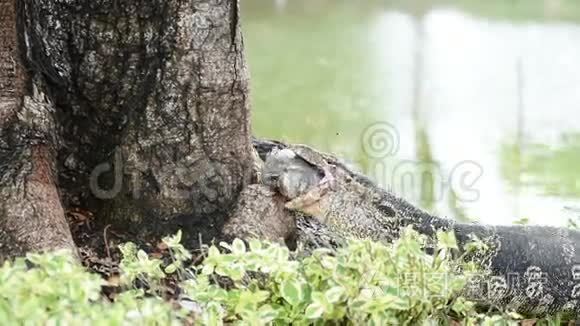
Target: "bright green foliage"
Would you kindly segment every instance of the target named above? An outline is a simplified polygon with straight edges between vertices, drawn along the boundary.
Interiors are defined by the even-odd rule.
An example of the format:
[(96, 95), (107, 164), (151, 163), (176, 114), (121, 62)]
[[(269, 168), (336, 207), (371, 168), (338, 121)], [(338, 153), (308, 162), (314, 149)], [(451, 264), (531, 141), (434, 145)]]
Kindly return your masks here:
[[(352, 240), (344, 247), (336, 250), (320, 249), (306, 257), (299, 256), (280, 245), (254, 240), (248, 243), (238, 240), (207, 248), (202, 265), (190, 266), (192, 256), (180, 243), (181, 233), (163, 240), (173, 260), (169, 265), (150, 257), (130, 242), (120, 247), (124, 257), (121, 263), (121, 292), (112, 303), (100, 293), (104, 281), (98, 276), (87, 272), (63, 252), (27, 255), (28, 264), (21, 258), (0, 268), (0, 320), (2, 325), (161, 325), (184, 324), (222, 325), (232, 323), (236, 325), (306, 325), (315, 324), (424, 325), (449, 324), (452, 318), (468, 325), (515, 325), (516, 314), (485, 316), (475, 312), (474, 304), (459, 295), (470, 273), (476, 271), (473, 265), (449, 258), (459, 248), (453, 233), (438, 232), (434, 256), (423, 252), (426, 239), (411, 229), (406, 229), (401, 238), (391, 246), (370, 241)], [(183, 296), (170, 303), (162, 298), (165, 277), (178, 278)], [(466, 253), (486, 249), (476, 238), (466, 249)]]
[(128, 243), (119, 246), (124, 258), (123, 259), (120, 264), (121, 274), (121, 279), (122, 283), (129, 284), (136, 280), (138, 280), (150, 286), (154, 286), (158, 284), (159, 280), (165, 276), (161, 268), (162, 261), (155, 259), (150, 259), (146, 253), (142, 250), (137, 250), (135, 243)]
[[(237, 322), (243, 325), (260, 325), (268, 323), (302, 325), (341, 322), (376, 325), (446, 322), (451, 314), (468, 323), (486, 319), (474, 312), (474, 304), (457, 295), (467, 281), (466, 266), (462, 266), (465, 273), (459, 274), (454, 272), (459, 267), (450, 257), (450, 252), (457, 249), (457, 243), (452, 233), (438, 233), (437, 255), (431, 256), (424, 253), (422, 249), (425, 238), (408, 228), (401, 239), (391, 246), (369, 241), (352, 240), (346, 247), (333, 251), (322, 249), (316, 251), (310, 256), (300, 260), (293, 260), (288, 249), (280, 245), (251, 241), (248, 249), (241, 240), (234, 241), (232, 245), (219, 244), (230, 252), (224, 253), (214, 246), (210, 248), (197, 278), (184, 282), (185, 291), (204, 308), (202, 318), (205, 323), (219, 325), (223, 322)], [(216, 281), (216, 276), (229, 278), (234, 285), (226, 292)]]
[(169, 236), (163, 239), (163, 241), (167, 246), (173, 259), (172, 263), (165, 267), (165, 273), (170, 274), (184, 270), (184, 262), (192, 258), (191, 253), (185, 249), (185, 248), (181, 243), (182, 233), (180, 229), (175, 236)]
[(35, 266), (29, 269), (24, 259), (20, 258), (12, 263), (6, 262), (0, 269), (0, 325), (122, 325), (134, 324), (149, 325), (163, 325), (178, 324), (183, 313), (173, 308), (161, 299), (153, 297), (145, 299), (143, 291), (131, 289), (120, 295), (114, 303), (109, 302), (101, 296), (101, 287), (104, 283), (100, 276), (88, 273), (65, 252), (58, 252), (50, 254), (28, 254), (26, 259)]

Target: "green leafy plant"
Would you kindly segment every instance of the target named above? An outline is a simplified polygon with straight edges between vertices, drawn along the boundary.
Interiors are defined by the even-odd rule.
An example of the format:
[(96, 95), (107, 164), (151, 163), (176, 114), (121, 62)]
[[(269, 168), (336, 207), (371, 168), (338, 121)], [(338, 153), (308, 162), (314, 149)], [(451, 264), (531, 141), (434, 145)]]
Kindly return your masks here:
[(101, 295), (101, 288), (105, 283), (99, 275), (86, 272), (79, 264), (72, 259), (70, 253), (61, 251), (47, 254), (29, 254), (24, 258), (19, 258), (12, 262), (5, 262), (0, 269), (0, 320), (2, 325), (120, 325), (129, 324), (162, 325), (181, 324), (185, 315), (182, 310), (176, 309), (166, 302), (157, 297), (144, 298), (144, 292), (127, 287), (127, 290), (117, 297), (114, 303), (110, 302)]
[[(239, 323), (243, 325), (282, 324), (304, 325), (336, 322), (373, 325), (426, 323), (435, 321), (446, 322), (451, 314), (467, 322), (474, 322), (485, 318), (475, 312), (473, 303), (457, 295), (466, 283), (467, 274), (456, 273), (458, 266), (456, 260), (451, 259), (451, 251), (459, 249), (453, 233), (439, 232), (435, 257), (427, 255), (422, 249), (426, 239), (411, 229), (406, 229), (401, 238), (391, 246), (370, 241), (352, 240), (346, 246), (335, 251), (321, 249), (306, 258), (295, 260), (284, 246), (254, 240), (249, 242), (249, 248), (239, 239), (230, 244), (220, 243), (227, 253), (222, 252), (215, 246), (211, 246), (196, 278), (184, 282), (183, 286), (189, 296), (204, 307), (202, 321), (218, 326), (222, 321)], [(218, 278), (226, 278), (232, 282), (226, 291)], [(461, 266), (465, 270), (474, 266)]]
[[(124, 325), (129, 324), (162, 325), (200, 324), (207, 325), (286, 325), (358, 324), (381, 325), (450, 324), (455, 321), (467, 325), (515, 325), (521, 316), (511, 313), (484, 315), (477, 312), (473, 303), (460, 295), (471, 273), (477, 272), (476, 266), (464, 258), (475, 251), (488, 249), (476, 238), (466, 246), (462, 256), (455, 258), (459, 246), (452, 232), (438, 232), (433, 254), (425, 254), (426, 238), (411, 229), (405, 229), (400, 239), (390, 245), (364, 240), (350, 240), (346, 245), (335, 250), (319, 249), (308, 255), (292, 252), (282, 245), (256, 240), (245, 242), (239, 239), (205, 248), (202, 264), (192, 264), (192, 254), (181, 245), (181, 233), (162, 239), (171, 261), (152, 258), (131, 242), (120, 246), (122, 255), (119, 293), (112, 302), (100, 293), (105, 283), (100, 276), (87, 272), (65, 252), (34, 254), (5, 263), (0, 269), (0, 320), (3, 325), (89, 324), (100, 325)], [(180, 289), (178, 298), (168, 299), (163, 295), (167, 277), (176, 280)]]

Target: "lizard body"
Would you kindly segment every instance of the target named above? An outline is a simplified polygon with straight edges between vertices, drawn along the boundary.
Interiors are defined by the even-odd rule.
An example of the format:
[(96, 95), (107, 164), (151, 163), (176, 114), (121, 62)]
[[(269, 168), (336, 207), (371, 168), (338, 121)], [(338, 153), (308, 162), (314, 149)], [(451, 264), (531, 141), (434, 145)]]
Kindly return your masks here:
[[(286, 208), (314, 218), (309, 221), (298, 221), (298, 238), (307, 245), (318, 246), (318, 233), (326, 236), (325, 244), (336, 242), (349, 237), (366, 238), (378, 241), (391, 242), (399, 237), (402, 229), (410, 225), (418, 232), (425, 235), (432, 244), (436, 241), (436, 231), (453, 231), (461, 248), (475, 236), (485, 242), (489, 248), (486, 252), (471, 257), (488, 275), (478, 289), (468, 293), (472, 299), (485, 305), (513, 309), (521, 313), (537, 315), (560, 312), (578, 315), (580, 311), (580, 233), (572, 230), (543, 226), (498, 226), (472, 223), (467, 224), (431, 215), (390, 192), (379, 187), (365, 176), (352, 171), (330, 154), (321, 153), (312, 149), (311, 153), (318, 153), (317, 165), (311, 169), (330, 171), (334, 180), (332, 188), (326, 184), (316, 185), (308, 190), (301, 189), (299, 197), (287, 198)], [(254, 143), (263, 154), (270, 148), (278, 147), (292, 150), (293, 145), (287, 146), (280, 143)], [(297, 154), (294, 158), (290, 155), (285, 163), (278, 166), (293, 166), (296, 159), (303, 159)], [(275, 151), (272, 156), (266, 157), (266, 164), (277, 156)], [(285, 170), (278, 170), (281, 177)], [(282, 191), (288, 193), (293, 190), (287, 189)], [(277, 173), (271, 170), (263, 173)]]

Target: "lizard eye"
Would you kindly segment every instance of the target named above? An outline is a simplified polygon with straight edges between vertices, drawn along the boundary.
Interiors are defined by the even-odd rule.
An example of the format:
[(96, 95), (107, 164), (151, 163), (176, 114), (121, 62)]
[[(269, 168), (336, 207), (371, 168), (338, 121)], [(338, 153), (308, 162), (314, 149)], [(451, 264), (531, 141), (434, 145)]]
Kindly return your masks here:
[(275, 174), (269, 174), (265, 176), (264, 179), (269, 181), (270, 182), (274, 182), (278, 181), (279, 177), (279, 175)]

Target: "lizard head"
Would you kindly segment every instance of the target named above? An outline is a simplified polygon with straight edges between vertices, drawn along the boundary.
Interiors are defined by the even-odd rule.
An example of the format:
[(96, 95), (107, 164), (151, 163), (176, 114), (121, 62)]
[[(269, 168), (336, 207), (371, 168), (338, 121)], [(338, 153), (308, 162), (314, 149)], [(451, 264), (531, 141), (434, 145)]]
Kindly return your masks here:
[(323, 155), (305, 146), (298, 146), (294, 148), (274, 149), (267, 155), (262, 172), (262, 183), (279, 193), (289, 200), (285, 205), (287, 209), (301, 212), (307, 215), (316, 217), (323, 221), (330, 204), (330, 195), (336, 182), (332, 173), (334, 166), (329, 164)]
[(294, 151), (286, 148), (286, 149), (273, 150), (267, 157), (262, 174), (262, 182), (266, 185), (280, 193), (288, 199), (293, 199), (305, 193), (319, 184), (323, 177), (318, 167), (311, 164)]
[(283, 174), (288, 171), (288, 168), (292, 165), (292, 160), (296, 159), (296, 154), (292, 151), (288, 149), (282, 149), (274, 148), (268, 155), (264, 164), (262, 172), (262, 181), (265, 185), (269, 186), (273, 189), (277, 190), (279, 185), (279, 181)]

